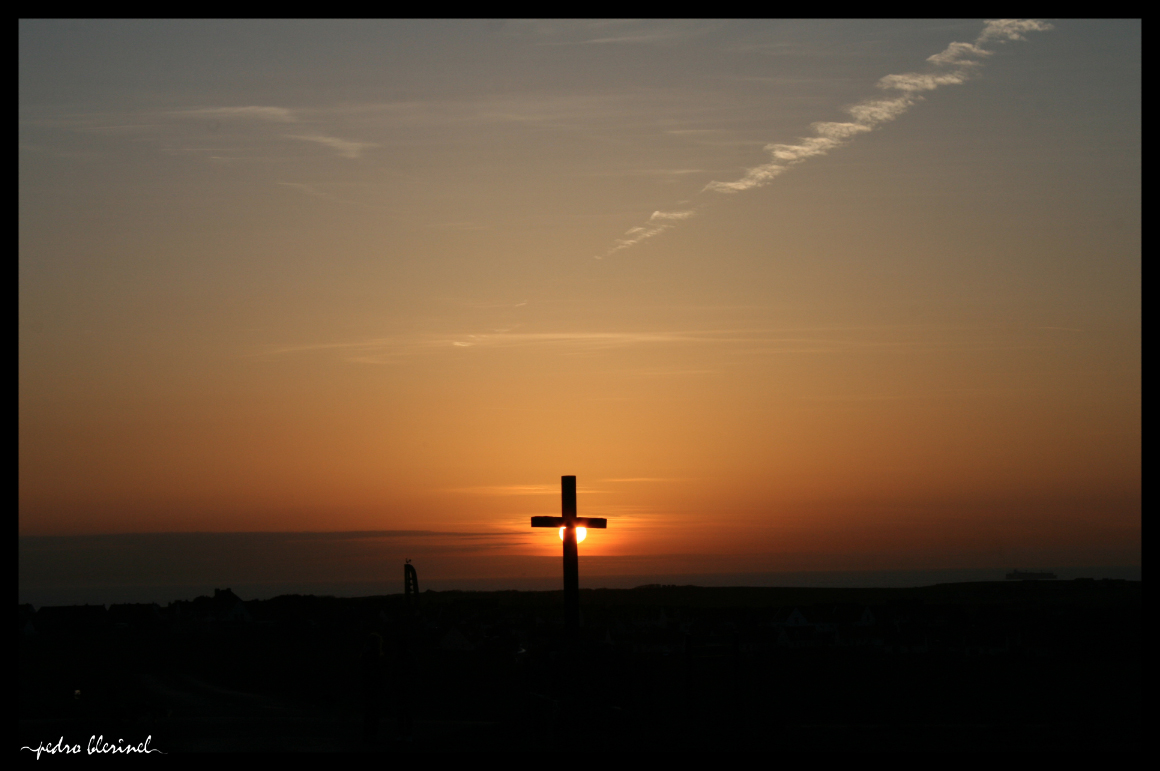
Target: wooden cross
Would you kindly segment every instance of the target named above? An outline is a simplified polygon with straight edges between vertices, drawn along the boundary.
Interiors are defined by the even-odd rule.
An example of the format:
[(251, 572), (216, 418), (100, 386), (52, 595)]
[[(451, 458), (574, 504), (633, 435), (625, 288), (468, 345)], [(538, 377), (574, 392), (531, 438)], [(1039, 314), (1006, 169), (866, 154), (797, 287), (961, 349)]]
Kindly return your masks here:
[(579, 625), (578, 568), (578, 552), (576, 536), (576, 528), (581, 527), (589, 529), (607, 529), (607, 518), (576, 517), (576, 476), (562, 476), (562, 517), (543, 516), (531, 517), (531, 527), (541, 527), (562, 528), (564, 577), (564, 597), (566, 626), (570, 632), (575, 632)]

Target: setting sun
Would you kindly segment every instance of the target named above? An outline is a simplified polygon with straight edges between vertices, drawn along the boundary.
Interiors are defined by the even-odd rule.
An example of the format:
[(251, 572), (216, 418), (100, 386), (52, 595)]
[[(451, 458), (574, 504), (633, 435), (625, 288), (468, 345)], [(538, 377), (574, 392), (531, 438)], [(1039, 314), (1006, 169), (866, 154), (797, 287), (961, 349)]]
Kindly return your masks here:
[[(583, 527), (576, 527), (576, 539), (577, 543), (584, 541), (587, 533), (587, 528)], [(559, 536), (562, 541), (564, 538), (564, 527), (559, 527)]]

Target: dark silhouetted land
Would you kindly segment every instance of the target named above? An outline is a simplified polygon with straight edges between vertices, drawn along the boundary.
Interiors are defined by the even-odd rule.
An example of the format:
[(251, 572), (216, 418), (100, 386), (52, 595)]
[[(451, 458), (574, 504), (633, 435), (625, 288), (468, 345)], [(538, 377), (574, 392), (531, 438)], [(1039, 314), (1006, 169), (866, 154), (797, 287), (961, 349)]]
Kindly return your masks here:
[(398, 751), (567, 748), (865, 750), (914, 749), (1136, 749), (1141, 737), (1141, 582), (1081, 580), (946, 584), (912, 589), (713, 588), (666, 586), (581, 591), (582, 626), (577, 640), (565, 635), (561, 592), (423, 592), (414, 607), (401, 595), (345, 599), (295, 595), (245, 602), (228, 590), (163, 607), (151, 605), (20, 607), (20, 744), (86, 743), (91, 734), (135, 744), (151, 734), (152, 746), (167, 752), (230, 750)]

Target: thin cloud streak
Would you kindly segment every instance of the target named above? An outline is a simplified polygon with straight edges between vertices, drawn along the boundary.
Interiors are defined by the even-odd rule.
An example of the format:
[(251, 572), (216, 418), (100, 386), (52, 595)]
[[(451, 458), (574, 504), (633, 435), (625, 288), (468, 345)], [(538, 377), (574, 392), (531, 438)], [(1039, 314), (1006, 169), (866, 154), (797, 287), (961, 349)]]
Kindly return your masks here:
[(580, 39), (564, 40), (539, 40), (536, 45), (547, 46), (607, 45), (654, 45), (678, 42), (702, 35), (711, 30), (712, 24), (683, 20), (658, 21), (618, 19), (614, 20), (595, 20), (579, 24), (569, 21), (565, 26), (537, 23), (539, 35), (556, 37), (578, 31), (586, 36)]
[(276, 184), (290, 188), (306, 195), (324, 198), (330, 200), (339, 201), (335, 196), (327, 192), (305, 183), (279, 182)]
[[(552, 348), (562, 353), (593, 353), (639, 346), (709, 346), (760, 355), (822, 354), (831, 355), (874, 350), (916, 353), (946, 351), (1040, 350), (1060, 346), (1059, 338), (1012, 341), (988, 328), (945, 328), (932, 338), (930, 329), (888, 328), (747, 329), (695, 330), (676, 332), (495, 332), (454, 335), (446, 334), (408, 335), (364, 340), (277, 347), (252, 355), (261, 358), (329, 351), (345, 353), (343, 357), (348, 363), (379, 364), (399, 363), (417, 356), (457, 351), (514, 349), (532, 347)], [(693, 370), (674, 373), (646, 371), (640, 374), (707, 374), (720, 370)]]
[(673, 227), (677, 223), (695, 215), (693, 210), (666, 212), (659, 211), (654, 212), (645, 226), (632, 228), (625, 232), (625, 236), (617, 241), (618, 246), (614, 250), (626, 248), (659, 234)]
[[(873, 130), (885, 123), (895, 120), (924, 98), (923, 94), (946, 86), (964, 84), (982, 65), (982, 60), (994, 52), (982, 46), (986, 43), (1025, 40), (1024, 33), (1053, 29), (1051, 24), (1038, 20), (987, 20), (983, 30), (973, 43), (953, 42), (944, 50), (927, 58), (934, 71), (891, 74), (879, 79), (877, 88), (900, 93), (896, 96), (867, 99), (845, 109), (853, 120), (849, 122), (820, 122), (810, 125), (816, 136), (801, 138), (796, 144), (772, 143), (763, 148), (771, 155), (770, 162), (749, 168), (740, 179), (730, 181), (711, 181), (700, 191), (727, 194), (743, 192), (767, 185), (790, 168), (814, 157), (822, 156), (846, 144), (856, 136)], [(667, 219), (657, 220), (658, 212), (644, 225), (631, 228), (598, 260), (635, 245), (675, 226), (676, 220)], [(694, 210), (688, 210), (681, 219), (694, 215)]]
[(221, 107), (174, 111), (169, 114), (176, 116), (198, 118), (223, 119), (247, 119), (286, 123), (294, 123), (298, 121), (293, 111), (286, 108), (271, 106), (243, 106), (239, 107)]
[(334, 150), (342, 157), (353, 159), (358, 158), (364, 148), (377, 147), (376, 143), (358, 142), (317, 134), (312, 135), (286, 135), (287, 138), (317, 143), (327, 146)]
[(367, 209), (375, 209), (373, 205), (357, 200), (344, 199), (334, 194), (310, 184), (305, 183), (289, 182), (280, 181), (274, 184), (294, 190), (304, 195), (324, 199), (340, 205), (349, 207), (352, 206)]

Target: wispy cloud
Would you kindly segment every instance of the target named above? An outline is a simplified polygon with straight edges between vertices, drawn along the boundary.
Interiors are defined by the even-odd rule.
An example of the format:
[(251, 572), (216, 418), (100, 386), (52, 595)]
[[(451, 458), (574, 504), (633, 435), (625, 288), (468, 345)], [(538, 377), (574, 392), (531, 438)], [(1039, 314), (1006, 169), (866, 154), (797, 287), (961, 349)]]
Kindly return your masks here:
[(375, 206), (360, 199), (347, 196), (340, 196), (321, 187), (308, 183), (279, 181), (277, 185), (293, 190), (304, 195), (326, 200), (345, 207), (354, 207), (374, 210)]
[[(285, 107), (249, 105), (209, 107), (171, 111), (164, 114), (171, 119), (190, 119), (218, 124), (226, 123), (255, 124), (303, 124), (302, 110), (293, 110)], [(307, 133), (282, 134), (282, 138), (315, 143), (328, 147), (342, 157), (354, 159), (359, 157), (364, 149), (379, 146), (375, 143), (345, 139), (314, 131)], [(311, 123), (319, 118), (318, 111), (307, 111)], [(116, 128), (127, 131), (125, 126)]]
[[(923, 94), (947, 86), (965, 83), (982, 64), (982, 60), (993, 53), (984, 44), (1023, 40), (1026, 32), (1052, 30), (1052, 25), (1042, 20), (988, 20), (974, 43), (953, 42), (944, 50), (927, 58), (928, 71), (886, 75), (878, 81), (877, 87), (891, 95), (866, 99), (845, 109), (852, 121), (842, 122), (819, 122), (811, 125), (814, 136), (800, 138), (794, 143), (770, 143), (764, 148), (770, 157), (770, 161), (747, 169), (740, 178), (729, 181), (710, 181), (701, 192), (735, 194), (767, 185), (793, 166), (826, 154), (848, 143), (857, 135), (871, 131), (899, 117), (924, 98)], [(673, 227), (677, 220), (657, 217), (658, 211), (644, 224), (630, 229), (599, 259), (635, 245)], [(682, 212), (682, 219), (695, 214), (693, 209)]]
[(927, 61), (938, 66), (958, 66), (963, 65), (974, 66), (979, 64), (977, 58), (990, 56), (992, 52), (971, 43), (953, 42), (943, 51), (928, 57)]
[(690, 210), (667, 212), (655, 211), (644, 226), (634, 227), (628, 230), (622, 238), (617, 240), (617, 247), (613, 251), (629, 247), (663, 232), (673, 227), (676, 223), (693, 216), (695, 212)]
[(294, 123), (298, 121), (293, 111), (286, 108), (271, 106), (240, 106), (236, 107), (219, 107), (174, 111), (171, 115), (182, 117), (214, 119), (239, 119), (256, 120), (283, 123)]
[[(268, 358), (330, 351), (349, 363), (384, 365), (412, 361), (418, 356), (445, 355), (457, 352), (538, 348), (564, 355), (601, 353), (640, 347), (667, 346), (697, 346), (767, 357), (777, 355), (841, 355), (865, 351), (962, 352), (1005, 350), (1036, 350), (1060, 345), (1058, 339), (1026, 334), (1014, 339), (989, 327), (950, 327), (938, 330), (907, 327), (868, 327), (780, 329), (756, 326), (729, 329), (656, 332), (644, 331), (606, 332), (541, 332), (493, 331), (476, 333), (407, 335), (340, 342), (281, 346), (254, 353), (254, 357)], [(701, 375), (721, 372), (720, 368), (662, 371), (647, 368), (631, 370), (639, 375)]]
[(546, 333), (514, 333), (474, 334), (464, 335), (451, 342), (454, 347), (523, 347), (537, 345), (566, 345), (591, 348), (609, 348), (643, 344), (672, 343), (694, 341), (704, 335), (679, 333), (618, 332), (598, 333), (558, 333), (548, 332)]
[(745, 333), (729, 332), (688, 332), (666, 333), (640, 332), (550, 332), (534, 333), (512, 332), (489, 332), (481, 333), (413, 335), (338, 342), (280, 346), (255, 354), (261, 357), (270, 357), (328, 351), (339, 353), (350, 363), (384, 364), (398, 362), (413, 356), (435, 352), (469, 349), (502, 349), (536, 347), (551, 347), (570, 352), (605, 350), (645, 345), (721, 342), (735, 342), (750, 338)]
[(707, 173), (705, 169), (609, 169), (609, 170), (581, 172), (582, 176), (593, 177), (677, 177), (686, 175)]
[[(218, 161), (263, 158), (286, 159), (286, 140), (321, 145), (343, 158), (357, 159), (369, 148), (379, 147), (378, 143), (335, 136), (327, 126), (339, 122), (350, 131), (352, 113), (349, 108), (310, 109), (263, 105), (202, 107), (158, 112), (90, 113), (27, 119), (22, 124), (48, 129), (59, 128), (111, 137), (148, 134), (159, 151), (168, 154), (187, 153)], [(414, 119), (412, 104), (364, 106), (376, 119)], [(355, 122), (362, 129), (376, 130), (374, 121)], [(320, 195), (300, 185), (302, 193)], [(355, 111), (354, 117), (366, 117)]]
[(538, 45), (558, 46), (567, 45), (654, 45), (678, 42), (704, 34), (714, 28), (711, 23), (683, 20), (646, 20), (614, 19), (610, 20), (594, 20), (582, 22), (568, 21), (561, 23), (537, 24), (539, 37)]
[(1041, 20), (1033, 19), (1000, 19), (987, 21), (983, 32), (977, 40), (975, 44), (996, 40), (1001, 41), (1026, 39), (1021, 33), (1035, 31), (1047, 31), (1053, 29), (1052, 25)]
[(318, 143), (329, 147), (337, 152), (342, 157), (353, 159), (358, 158), (364, 148), (379, 146), (374, 143), (351, 141), (319, 134), (312, 134), (308, 135), (287, 135), (287, 138)]

